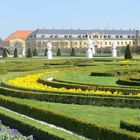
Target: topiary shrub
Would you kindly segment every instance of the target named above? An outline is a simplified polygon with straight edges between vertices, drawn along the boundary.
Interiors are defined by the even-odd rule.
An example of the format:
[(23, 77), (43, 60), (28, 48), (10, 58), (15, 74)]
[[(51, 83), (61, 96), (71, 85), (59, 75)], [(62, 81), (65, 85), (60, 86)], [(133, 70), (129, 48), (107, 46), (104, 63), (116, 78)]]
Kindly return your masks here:
[(33, 52), (33, 56), (38, 56), (38, 53), (36, 48), (34, 48)]
[(47, 56), (48, 49), (46, 47), (45, 51), (44, 56)]
[(27, 51), (27, 53), (26, 57), (28, 58), (32, 57), (32, 53), (30, 48), (28, 48)]
[(61, 56), (61, 51), (59, 47), (57, 51), (57, 56)]
[(133, 58), (132, 55), (131, 49), (129, 45), (128, 44), (125, 51), (125, 55), (124, 58), (127, 59), (132, 59)]
[(3, 52), (2, 56), (4, 57), (8, 57), (7, 50), (5, 47), (3, 50)]
[(14, 58), (17, 58), (18, 56), (18, 51), (16, 47), (14, 50)]
[(74, 47), (73, 49), (72, 47), (71, 56), (75, 56), (76, 55)]

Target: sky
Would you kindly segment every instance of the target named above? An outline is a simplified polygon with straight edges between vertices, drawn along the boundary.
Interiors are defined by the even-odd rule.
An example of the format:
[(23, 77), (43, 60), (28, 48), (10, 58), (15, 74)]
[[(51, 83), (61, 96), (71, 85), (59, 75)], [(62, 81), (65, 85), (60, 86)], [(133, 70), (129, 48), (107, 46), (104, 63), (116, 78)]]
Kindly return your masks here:
[(17, 30), (36, 30), (37, 28), (54, 29), (91, 29), (120, 29), (140, 29), (140, 0), (0, 0), (0, 38), (4, 38)]

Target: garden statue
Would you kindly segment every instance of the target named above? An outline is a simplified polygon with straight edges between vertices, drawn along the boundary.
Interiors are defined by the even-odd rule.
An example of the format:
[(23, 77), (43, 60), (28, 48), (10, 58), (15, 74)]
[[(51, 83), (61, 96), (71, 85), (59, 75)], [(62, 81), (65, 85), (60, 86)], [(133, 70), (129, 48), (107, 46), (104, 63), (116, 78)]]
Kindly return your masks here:
[(26, 56), (26, 48), (25, 43), (22, 42), (22, 55), (23, 57)]
[(117, 57), (117, 52), (115, 43), (113, 43), (112, 46), (112, 57)]
[(91, 43), (93, 43), (89, 38), (87, 41), (87, 53), (86, 51), (87, 58), (91, 59), (92, 57), (93, 59), (93, 53), (92, 48), (93, 50), (93, 44)]
[(48, 42), (47, 44), (47, 48), (48, 50), (47, 55), (48, 59), (52, 59), (52, 50), (51, 52), (52, 47), (52, 43)]

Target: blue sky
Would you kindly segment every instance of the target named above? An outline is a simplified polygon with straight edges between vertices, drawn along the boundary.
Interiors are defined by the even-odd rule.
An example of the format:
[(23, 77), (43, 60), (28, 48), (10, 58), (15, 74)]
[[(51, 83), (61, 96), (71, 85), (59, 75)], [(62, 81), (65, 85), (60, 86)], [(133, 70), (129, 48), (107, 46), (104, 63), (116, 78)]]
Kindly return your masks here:
[(123, 29), (136, 28), (140, 29), (140, 0), (1, 0), (0, 7), (0, 39), (5, 37), (16, 30), (32, 29), (34, 30), (37, 28), (67, 28), (71, 28), (75, 29), (76, 28), (87, 29), (102, 28), (100, 29), (108, 28), (112, 29), (113, 28), (118, 29), (122, 28)]

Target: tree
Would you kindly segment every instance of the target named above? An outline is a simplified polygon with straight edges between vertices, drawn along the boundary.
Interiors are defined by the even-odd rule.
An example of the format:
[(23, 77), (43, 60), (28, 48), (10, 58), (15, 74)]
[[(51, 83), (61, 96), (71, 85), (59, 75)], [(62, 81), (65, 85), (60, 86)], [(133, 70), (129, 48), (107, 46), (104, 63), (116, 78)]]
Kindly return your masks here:
[(74, 47), (73, 49), (72, 47), (71, 56), (75, 56), (76, 55)]
[(4, 47), (2, 56), (4, 57), (8, 57), (8, 53), (6, 47), (5, 49)]
[(48, 49), (46, 47), (45, 51), (44, 56), (47, 56)]
[(61, 51), (59, 47), (57, 51), (57, 56), (61, 56)]
[(38, 56), (38, 53), (36, 48), (34, 48), (33, 52), (33, 56)]
[(18, 56), (18, 51), (16, 47), (14, 50), (14, 58), (17, 58)]
[(125, 51), (125, 55), (124, 58), (127, 59), (132, 59), (133, 58), (132, 55), (131, 49), (129, 45), (128, 44)]
[(32, 53), (30, 48), (28, 48), (27, 51), (27, 53), (26, 57), (28, 58), (32, 57)]

